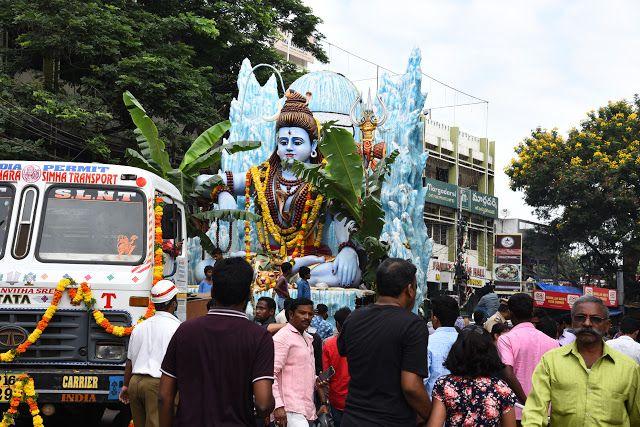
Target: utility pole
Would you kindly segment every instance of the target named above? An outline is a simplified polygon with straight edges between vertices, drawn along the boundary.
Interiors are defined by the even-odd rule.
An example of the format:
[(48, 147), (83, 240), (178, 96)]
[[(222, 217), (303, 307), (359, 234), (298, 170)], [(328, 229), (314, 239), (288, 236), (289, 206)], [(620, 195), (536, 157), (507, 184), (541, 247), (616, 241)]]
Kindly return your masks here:
[(466, 288), (469, 277), (465, 267), (465, 260), (464, 256), (466, 251), (467, 223), (462, 212), (462, 189), (459, 189), (458, 206), (458, 210), (457, 214), (458, 220), (456, 226), (456, 254), (454, 276), (454, 280), (457, 287), (460, 308), (462, 307), (466, 301)]

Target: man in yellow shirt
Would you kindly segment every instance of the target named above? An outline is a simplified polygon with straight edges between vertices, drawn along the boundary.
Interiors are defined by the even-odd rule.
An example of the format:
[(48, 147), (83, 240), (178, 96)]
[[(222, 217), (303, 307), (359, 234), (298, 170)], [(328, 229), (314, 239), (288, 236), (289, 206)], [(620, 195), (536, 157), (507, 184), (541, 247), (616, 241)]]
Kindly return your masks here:
[(575, 427), (592, 426), (640, 426), (640, 367), (629, 357), (611, 348), (602, 339), (610, 325), (608, 309), (599, 298), (591, 296), (584, 296), (576, 300), (572, 308), (572, 322), (577, 340), (571, 344), (549, 351), (544, 354), (533, 375), (533, 388), (527, 399), (521, 425), (525, 427), (546, 426), (551, 403), (551, 426)]

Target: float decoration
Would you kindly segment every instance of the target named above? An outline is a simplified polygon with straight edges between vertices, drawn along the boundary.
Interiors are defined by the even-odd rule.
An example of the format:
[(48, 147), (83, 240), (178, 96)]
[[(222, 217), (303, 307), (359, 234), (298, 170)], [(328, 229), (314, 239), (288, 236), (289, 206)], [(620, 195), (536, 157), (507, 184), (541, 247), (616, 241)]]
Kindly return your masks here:
[(21, 374), (16, 380), (15, 384), (11, 388), (11, 396), (8, 410), (2, 415), (2, 419), (0, 422), (0, 427), (8, 427), (15, 424), (14, 418), (18, 411), (18, 406), (22, 403), (26, 403), (29, 407), (29, 411), (32, 417), (33, 427), (43, 427), (43, 422), (37, 402), (37, 395), (36, 393), (33, 379), (26, 374)]

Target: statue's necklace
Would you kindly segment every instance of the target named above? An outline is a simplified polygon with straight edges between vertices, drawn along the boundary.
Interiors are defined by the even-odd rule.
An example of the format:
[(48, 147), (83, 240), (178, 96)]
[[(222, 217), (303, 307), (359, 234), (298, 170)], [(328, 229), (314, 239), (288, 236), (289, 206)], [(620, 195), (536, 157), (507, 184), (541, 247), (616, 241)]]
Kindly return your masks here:
[[(302, 180), (288, 181), (283, 178), (280, 169), (271, 173), (267, 180), (267, 200), (274, 222), (282, 229), (286, 227), (280, 220), (280, 218), (291, 225), (293, 230), (297, 229), (296, 224), (300, 223), (308, 189), (306, 183)], [(285, 209), (286, 203), (291, 196), (293, 197), (288, 209)], [(281, 188), (281, 182), (285, 186), (285, 190)]]

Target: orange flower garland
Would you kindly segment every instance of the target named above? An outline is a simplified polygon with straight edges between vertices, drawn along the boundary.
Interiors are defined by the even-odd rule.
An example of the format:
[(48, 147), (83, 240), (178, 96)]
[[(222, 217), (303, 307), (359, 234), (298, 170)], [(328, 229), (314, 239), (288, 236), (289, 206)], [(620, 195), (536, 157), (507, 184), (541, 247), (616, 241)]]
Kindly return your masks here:
[(0, 422), (0, 427), (8, 427), (15, 424), (14, 418), (18, 411), (18, 406), (23, 402), (28, 404), (34, 427), (43, 427), (43, 421), (36, 400), (35, 388), (33, 379), (26, 374), (20, 374), (11, 389), (12, 393), (8, 410), (4, 413)]
[[(250, 261), (251, 245), (250, 222), (247, 218), (244, 222), (244, 228), (245, 250), (245, 257), (248, 263)], [(246, 175), (245, 186), (245, 211), (249, 212), (251, 198), (250, 200), (251, 173), (249, 170)]]
[[(87, 310), (91, 311), (96, 323), (102, 327), (106, 332), (118, 336), (129, 336), (135, 326), (113, 326), (100, 310), (94, 308), (96, 301), (88, 284), (84, 282), (79, 285), (72, 279), (64, 278), (59, 281), (53, 296), (52, 301), (33, 331), (29, 335), (26, 341), (15, 348), (0, 354), (0, 362), (11, 362), (18, 356), (26, 352), (29, 347), (39, 339), (43, 332), (48, 326), (51, 319), (57, 311), (59, 303), (65, 290), (68, 290), (72, 306), (84, 303)], [(163, 273), (162, 236), (161, 222), (163, 213), (163, 199), (157, 196), (155, 211), (155, 240), (154, 251), (153, 286), (162, 278)], [(146, 314), (139, 319), (138, 323), (153, 315), (155, 310), (150, 299)]]

